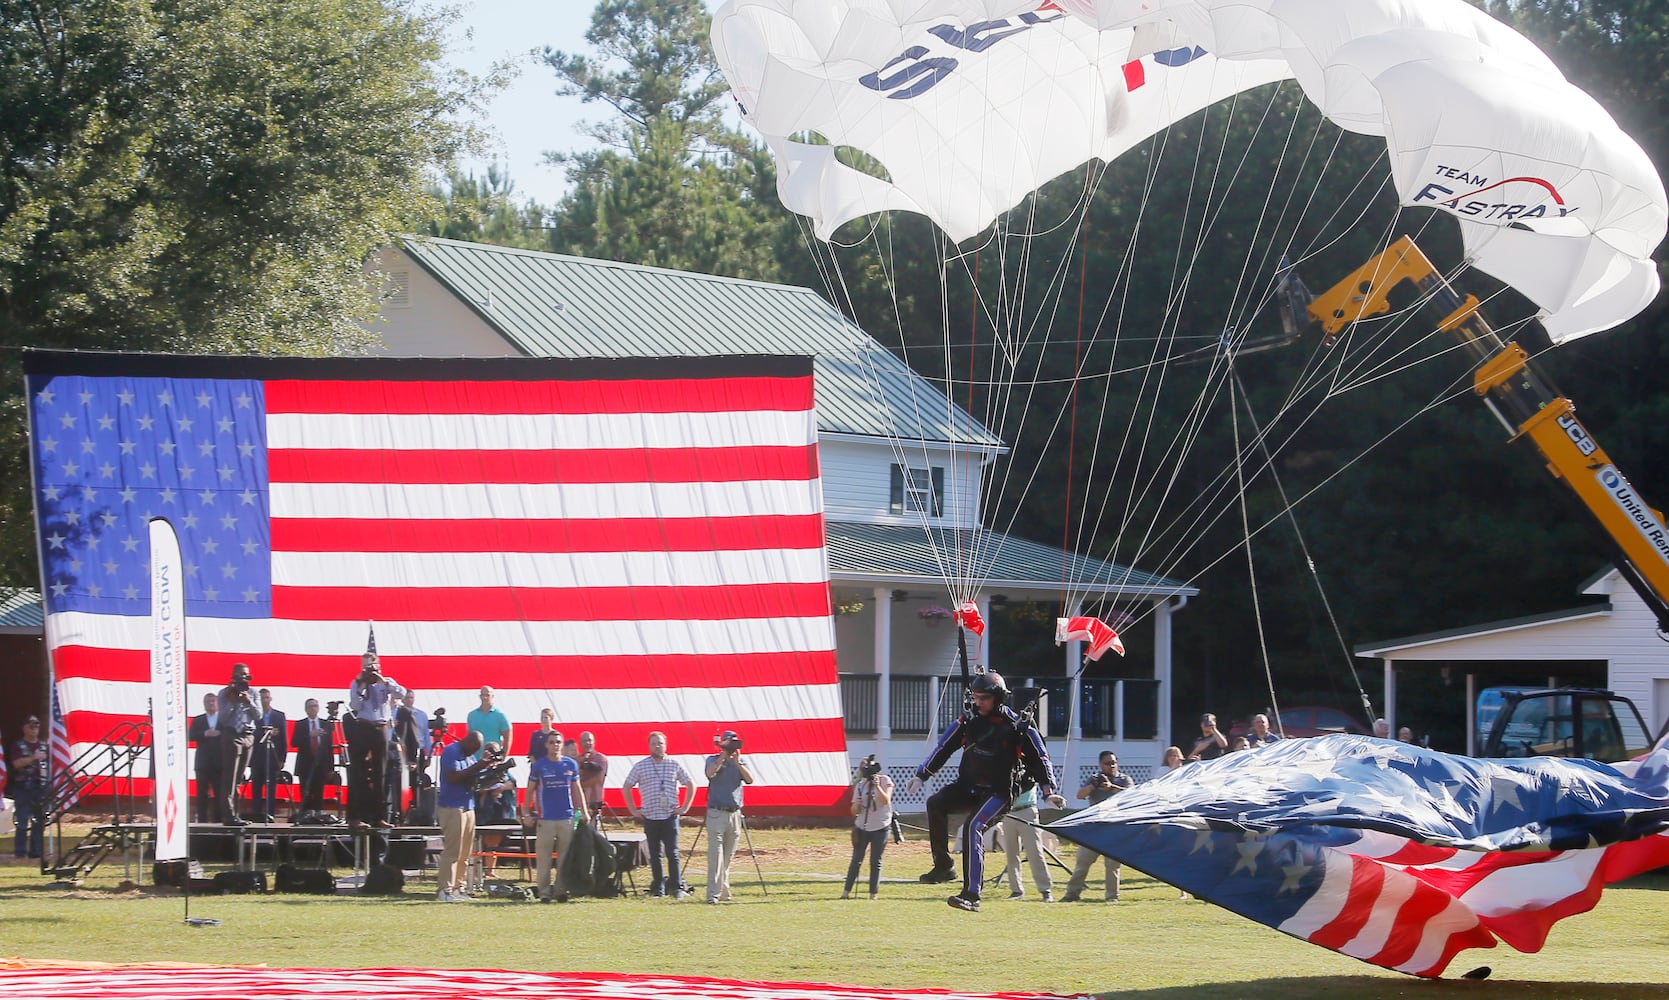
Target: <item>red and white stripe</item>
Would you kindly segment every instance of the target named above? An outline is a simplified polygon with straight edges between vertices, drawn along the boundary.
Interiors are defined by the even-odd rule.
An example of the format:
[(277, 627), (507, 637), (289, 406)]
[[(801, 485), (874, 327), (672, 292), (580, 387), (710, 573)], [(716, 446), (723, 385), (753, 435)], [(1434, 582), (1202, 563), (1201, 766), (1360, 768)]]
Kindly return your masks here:
[[(615, 786), (654, 729), (668, 733), (669, 751), (696, 763), (721, 729), (742, 731), (758, 781), (749, 803), (816, 810), (837, 809), (848, 774), (837, 677), (810, 376), (534, 382), (273, 381), (265, 384), (273, 586), (271, 619), (189, 618), (190, 706), (225, 683), (234, 662), (245, 662), (293, 723), (307, 698), (343, 699), (372, 619), (385, 674), (416, 689), (426, 712), (444, 706), (457, 731), (487, 684), (515, 727), (518, 752), (548, 706), (568, 736), (589, 729), (612, 760)], [(149, 619), (76, 612), (51, 615), (48, 633), (75, 743), (95, 741), (117, 722), (144, 715)]]
[(496, 1000), (619, 1000), (646, 997), (727, 1000), (1051, 1000), (1058, 995), (1023, 992), (984, 993), (936, 989), (904, 989), (809, 983), (778, 983), (685, 976), (600, 973), (527, 972), (500, 970), (434, 970), (407, 968), (301, 969), (170, 964), (110, 965), (12, 961), (0, 963), (0, 994), (19, 1000), (195, 1000), (207, 996), (232, 996), (270, 1000), (352, 1000), (389, 997), (444, 1000), (460, 997), (492, 997)]
[(1601, 848), (1559, 852), (1482, 852), (1418, 845), (1388, 833), (1368, 832), (1350, 846), (1322, 852), (1323, 883), (1298, 912), (1277, 928), (1311, 942), (1381, 966), (1416, 975), (1437, 976), (1462, 949), (1493, 947), (1498, 939), (1525, 953), (1539, 951), (1557, 920), (1594, 908), (1605, 885), (1669, 863), (1669, 835), (1662, 834)]

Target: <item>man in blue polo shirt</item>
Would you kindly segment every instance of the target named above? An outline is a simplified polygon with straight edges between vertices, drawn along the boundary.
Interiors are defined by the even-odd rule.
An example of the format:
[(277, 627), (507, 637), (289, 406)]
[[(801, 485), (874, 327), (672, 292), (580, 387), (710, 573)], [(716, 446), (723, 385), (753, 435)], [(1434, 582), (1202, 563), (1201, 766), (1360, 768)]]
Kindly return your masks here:
[[(536, 819), (536, 877), (540, 903), (549, 903), (552, 897), (551, 874), (553, 845), (560, 857), (566, 857), (575, 831), (574, 819), (577, 814), (583, 822), (589, 818), (580, 784), (578, 762), (562, 753), (563, 740), (560, 732), (552, 731), (544, 742), (545, 758), (534, 761), (529, 772), (528, 812)], [(569, 897), (558, 868), (555, 879), (554, 894), (558, 902), (566, 903)]]
[(443, 849), (439, 862), (437, 900), (444, 902), (467, 902), (468, 866), (475, 828), (475, 798), (473, 789), (476, 776), (488, 763), (474, 758), (484, 745), (481, 732), (470, 731), (465, 738), (446, 747), (439, 758), (440, 778), (437, 789), (437, 814), (443, 838)]

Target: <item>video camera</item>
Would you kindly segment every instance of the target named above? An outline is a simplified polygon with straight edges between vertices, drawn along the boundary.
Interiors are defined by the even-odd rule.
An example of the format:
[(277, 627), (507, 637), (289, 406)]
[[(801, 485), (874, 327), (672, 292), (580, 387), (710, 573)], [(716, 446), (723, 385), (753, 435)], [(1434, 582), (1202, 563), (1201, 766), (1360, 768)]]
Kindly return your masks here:
[(730, 731), (714, 736), (714, 746), (724, 752), (740, 752), (743, 746), (743, 740), (739, 735)]
[(876, 754), (872, 754), (863, 759), (859, 766), (859, 773), (862, 778), (868, 779), (873, 778), (879, 774), (882, 770), (882, 766), (877, 759)]
[(340, 714), (341, 708), (344, 703), (341, 699), (327, 702), (327, 711), (326, 722), (336, 722), (340, 721)]
[(483, 750), (481, 760), (484, 765), (477, 773), (472, 784), (472, 790), (478, 792), (484, 791), (500, 783), (514, 766), (515, 760), (509, 757), (502, 746), (496, 743), (487, 743)]
[(448, 723), (446, 719), (446, 709), (443, 707), (436, 709), (429, 719), (429, 728), (432, 733), (444, 733), (448, 728)]

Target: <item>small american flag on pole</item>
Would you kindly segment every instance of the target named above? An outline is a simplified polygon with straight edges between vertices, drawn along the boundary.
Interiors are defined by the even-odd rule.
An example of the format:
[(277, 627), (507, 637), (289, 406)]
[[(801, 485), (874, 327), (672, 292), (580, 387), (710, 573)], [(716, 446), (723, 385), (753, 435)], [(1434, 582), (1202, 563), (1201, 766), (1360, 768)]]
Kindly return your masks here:
[[(51, 701), (51, 724), (49, 742), (51, 766), (51, 772), (54, 782), (60, 781), (59, 775), (72, 776), (72, 764), (74, 759), (59, 695), (54, 685)], [(79, 797), (78, 792), (71, 792), (69, 796), (59, 807), (60, 811), (69, 809)]]

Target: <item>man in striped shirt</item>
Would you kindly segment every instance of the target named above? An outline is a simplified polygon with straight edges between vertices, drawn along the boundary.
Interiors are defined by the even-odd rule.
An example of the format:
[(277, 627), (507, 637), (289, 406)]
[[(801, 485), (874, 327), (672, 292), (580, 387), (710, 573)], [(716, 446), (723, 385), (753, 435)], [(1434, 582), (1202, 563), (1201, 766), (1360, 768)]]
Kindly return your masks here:
[[(676, 899), (684, 899), (687, 894), (682, 887), (678, 849), (679, 817), (685, 814), (694, 801), (694, 784), (686, 769), (676, 760), (666, 755), (666, 735), (657, 731), (648, 735), (650, 756), (636, 762), (627, 775), (622, 787), (623, 797), (630, 812), (642, 820), (650, 858), (652, 896), (672, 895)], [(634, 805), (631, 790), (638, 788), (641, 805)], [(663, 854), (666, 859), (665, 879), (663, 882)]]

